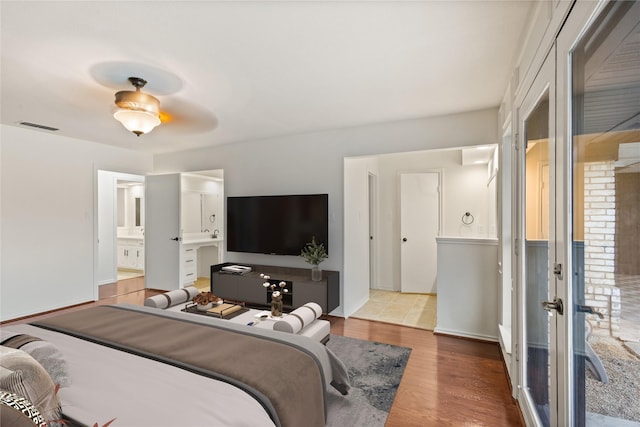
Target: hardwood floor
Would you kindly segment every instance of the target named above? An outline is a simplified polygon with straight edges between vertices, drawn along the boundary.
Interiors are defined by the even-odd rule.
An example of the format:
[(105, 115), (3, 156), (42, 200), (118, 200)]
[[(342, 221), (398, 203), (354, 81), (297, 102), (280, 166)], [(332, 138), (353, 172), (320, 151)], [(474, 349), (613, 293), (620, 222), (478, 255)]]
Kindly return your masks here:
[(497, 344), (481, 342), (438, 335), (425, 330), (365, 320), (330, 317), (332, 334), (408, 347), (413, 348), (385, 427), (434, 426), (524, 426), (519, 409), (510, 394), (510, 389)]
[[(332, 334), (408, 347), (413, 348), (385, 427), (472, 426), (524, 426), (518, 407), (512, 398), (497, 344), (481, 342), (438, 335), (426, 330), (372, 321), (351, 318), (347, 319), (329, 316)], [(67, 311), (83, 309), (91, 306), (121, 302), (142, 305), (145, 297), (161, 293), (153, 290), (138, 290), (122, 294), (109, 296), (98, 301), (2, 323), (4, 325), (15, 323), (24, 323)], [(128, 289), (131, 283), (125, 283), (123, 289)]]

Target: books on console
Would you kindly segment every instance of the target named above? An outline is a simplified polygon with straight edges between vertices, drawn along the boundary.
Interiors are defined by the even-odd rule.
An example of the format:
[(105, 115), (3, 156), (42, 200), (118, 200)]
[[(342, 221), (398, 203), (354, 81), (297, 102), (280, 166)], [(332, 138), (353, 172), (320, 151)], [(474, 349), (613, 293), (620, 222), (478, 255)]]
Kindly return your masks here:
[(252, 268), (248, 266), (236, 265), (228, 265), (230, 266), (226, 266), (222, 267), (221, 272), (231, 274), (236, 274), (243, 275), (248, 273), (252, 271)]
[(239, 305), (228, 303), (221, 303), (223, 304), (215, 305), (211, 308), (207, 310), (207, 312), (222, 318), (225, 316), (235, 312), (243, 308)]

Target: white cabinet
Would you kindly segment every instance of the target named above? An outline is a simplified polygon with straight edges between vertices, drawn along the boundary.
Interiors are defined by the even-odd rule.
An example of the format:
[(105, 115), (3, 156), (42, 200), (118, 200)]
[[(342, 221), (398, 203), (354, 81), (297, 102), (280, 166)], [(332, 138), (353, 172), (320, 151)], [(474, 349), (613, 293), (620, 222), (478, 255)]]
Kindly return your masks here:
[(184, 247), (183, 245), (181, 253), (181, 275), (182, 283), (183, 287), (193, 284), (197, 278), (197, 249), (193, 247)]
[(118, 268), (140, 270), (144, 270), (144, 244), (142, 241), (133, 243), (127, 240), (118, 240)]

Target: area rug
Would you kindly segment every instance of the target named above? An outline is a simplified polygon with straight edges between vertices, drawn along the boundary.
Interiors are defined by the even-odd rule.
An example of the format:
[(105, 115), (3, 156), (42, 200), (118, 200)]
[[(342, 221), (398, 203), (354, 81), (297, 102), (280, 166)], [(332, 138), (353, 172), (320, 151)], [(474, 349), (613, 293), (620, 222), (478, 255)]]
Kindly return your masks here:
[(409, 348), (344, 337), (332, 334), (327, 345), (345, 364), (348, 370), (352, 387), (348, 395), (343, 396), (333, 390), (329, 392), (329, 406), (327, 427), (361, 426), (374, 427), (383, 427), (391, 407), (411, 352)]

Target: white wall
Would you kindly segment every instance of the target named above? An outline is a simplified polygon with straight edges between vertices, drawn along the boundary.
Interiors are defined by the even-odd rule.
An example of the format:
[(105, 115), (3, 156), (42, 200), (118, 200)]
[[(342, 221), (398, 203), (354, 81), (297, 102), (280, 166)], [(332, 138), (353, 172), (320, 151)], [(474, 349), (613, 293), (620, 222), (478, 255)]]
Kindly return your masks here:
[[(352, 128), (289, 136), (183, 152), (159, 155), (154, 158), (156, 172), (182, 172), (212, 169), (224, 169), (226, 196), (282, 194), (329, 193), (330, 224), (329, 229), (329, 259), (322, 264), (323, 269), (340, 271), (342, 284), (344, 289), (360, 285), (368, 280), (368, 266), (349, 266), (359, 270), (353, 273), (354, 283), (345, 281), (343, 265), (343, 246), (349, 237), (349, 228), (345, 233), (343, 213), (344, 206), (343, 159), (349, 157), (465, 146), (498, 142), (497, 124), (497, 109), (488, 109), (460, 114), (403, 121)], [(232, 253), (225, 253), (225, 260), (235, 262), (258, 263), (308, 268), (307, 264), (299, 257), (276, 256)]]
[[(344, 193), (344, 226), (350, 236), (344, 240), (344, 257), (343, 282), (351, 285), (343, 287), (342, 301), (343, 313), (351, 314), (366, 303), (369, 298), (370, 277), (369, 262), (370, 257), (369, 242), (369, 223), (370, 219), (369, 204), (369, 174), (379, 175), (377, 157), (344, 158), (344, 188), (350, 190)], [(377, 237), (377, 230), (373, 235)], [(377, 260), (373, 265), (378, 265)]]
[(498, 341), (498, 306), (497, 239), (465, 238), (438, 238), (438, 273), (437, 324), (434, 332), (492, 341)]
[(153, 160), (151, 156), (95, 143), (53, 135), (49, 133), (2, 125), (0, 129), (1, 169), (1, 227), (0, 320), (6, 320), (96, 299), (94, 272), (95, 189), (96, 169), (103, 169), (144, 174), (152, 170)]

